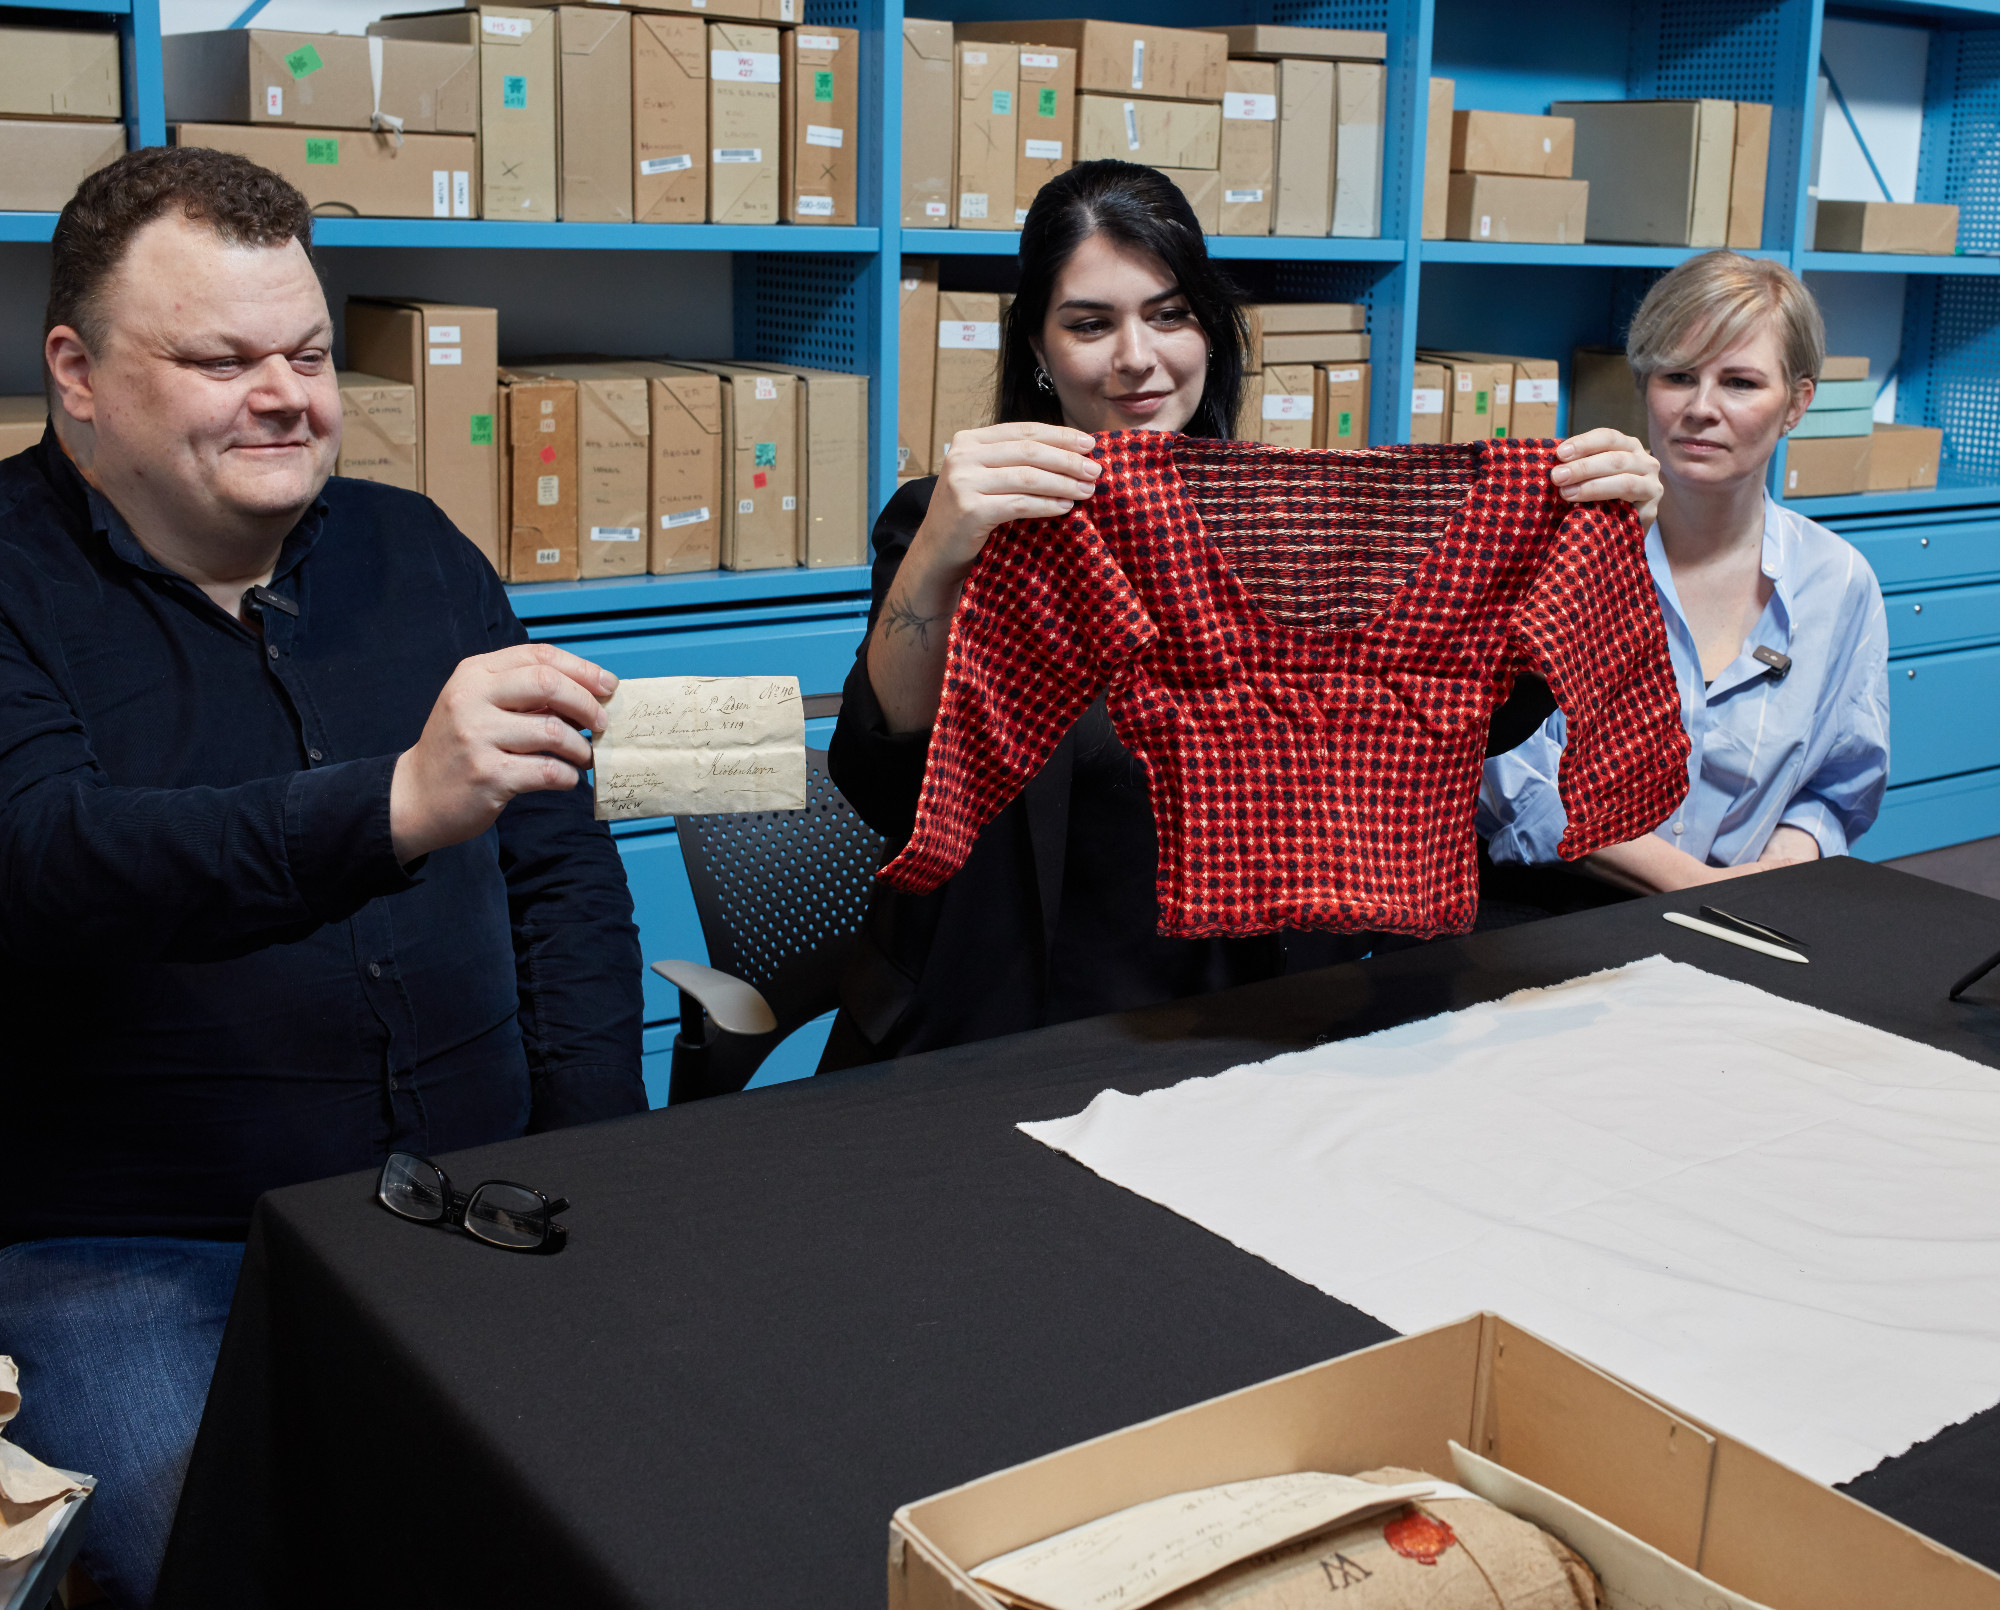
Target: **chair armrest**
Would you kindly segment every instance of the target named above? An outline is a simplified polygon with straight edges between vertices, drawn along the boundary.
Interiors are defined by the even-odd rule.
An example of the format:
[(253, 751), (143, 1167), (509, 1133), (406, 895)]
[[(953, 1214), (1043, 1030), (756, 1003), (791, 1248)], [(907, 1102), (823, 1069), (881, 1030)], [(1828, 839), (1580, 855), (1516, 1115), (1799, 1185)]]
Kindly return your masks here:
[(756, 1035), (774, 1032), (778, 1025), (777, 1017), (758, 990), (734, 976), (709, 967), (683, 960), (671, 959), (651, 963), (652, 970), (675, 985), (685, 996), (697, 1001), (720, 1030), (734, 1035)]

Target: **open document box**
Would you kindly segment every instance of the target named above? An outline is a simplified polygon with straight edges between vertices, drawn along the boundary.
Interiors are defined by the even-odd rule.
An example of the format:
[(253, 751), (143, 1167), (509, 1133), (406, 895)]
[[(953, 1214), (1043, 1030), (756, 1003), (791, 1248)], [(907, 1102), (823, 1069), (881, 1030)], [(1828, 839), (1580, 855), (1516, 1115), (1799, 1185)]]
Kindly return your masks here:
[(2000, 1610), (2000, 1576), (1691, 1418), (1489, 1312), (1364, 1350), (1094, 1439), (900, 1508), (890, 1523), (889, 1610), (1000, 1609), (969, 1573), (986, 1560), (1107, 1514), (1177, 1492), (1293, 1471), (1353, 1473), (1390, 1465), (1452, 1478), (1452, 1440), (1572, 1500), (1737, 1593), (1777, 1610), (1878, 1610), (1893, 1603), (1935, 1610)]

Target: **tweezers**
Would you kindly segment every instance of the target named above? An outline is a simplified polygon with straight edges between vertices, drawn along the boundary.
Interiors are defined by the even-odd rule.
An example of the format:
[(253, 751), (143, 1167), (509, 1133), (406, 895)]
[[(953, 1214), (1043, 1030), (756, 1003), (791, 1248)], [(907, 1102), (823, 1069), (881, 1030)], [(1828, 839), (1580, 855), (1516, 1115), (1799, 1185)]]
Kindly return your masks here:
[(1702, 905), (1699, 913), (1708, 920), (1732, 927), (1749, 935), (1802, 950), (1810, 949), (1808, 944), (1772, 927), (1737, 917), (1712, 906)]

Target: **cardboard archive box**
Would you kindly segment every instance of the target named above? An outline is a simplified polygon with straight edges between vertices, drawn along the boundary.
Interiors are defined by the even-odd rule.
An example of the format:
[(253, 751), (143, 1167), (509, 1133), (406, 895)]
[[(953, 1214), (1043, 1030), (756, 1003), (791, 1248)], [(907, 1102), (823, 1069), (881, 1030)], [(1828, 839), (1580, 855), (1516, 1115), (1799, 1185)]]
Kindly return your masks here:
[(992, 423), (997, 389), (1000, 336), (1001, 300), (997, 294), (981, 292), (939, 292), (933, 411), (929, 473), (940, 472), (952, 436), (961, 430), (979, 428)]
[(1448, 239), (1581, 245), (1584, 241), (1590, 192), (1589, 182), (1577, 179), (1551, 179), (1453, 172), (1449, 181), (1446, 235)]
[(649, 380), (643, 365), (614, 360), (582, 363), (552, 362), (521, 367), (575, 385), (575, 545), (578, 575), (584, 579), (647, 573), (648, 534), (651, 523), (648, 486), (651, 451)]
[(1278, 235), (1326, 236), (1331, 229), (1334, 171), (1335, 63), (1317, 60), (1286, 58), (1279, 63), (1275, 214), (1273, 232)]
[(1820, 200), (1814, 249), (1823, 251), (1943, 255), (1953, 255), (1957, 250), (1958, 208), (1952, 204), (1869, 202)]
[(1903, 490), (1936, 486), (1942, 449), (1942, 429), (1877, 422), (1872, 433), (1867, 491)]
[(316, 213), (350, 216), (405, 218), (474, 217), (478, 211), (478, 141), (465, 135), (406, 135), (360, 130), (321, 130), (239, 124), (189, 124), (175, 125), (170, 132), (174, 145), (215, 149), (240, 154), (285, 178), (302, 192)]
[(778, 29), (731, 22), (709, 23), (709, 222), (763, 225), (778, 222), (781, 127), (782, 123), (780, 49)]
[(1873, 434), (1861, 434), (1810, 438), (1791, 438), (1787, 440), (1782, 494), (1785, 498), (1845, 495), (1867, 491), (1871, 482)]
[(160, 43), (167, 121), (273, 123), (316, 128), (369, 129), (374, 105), (369, 47), (362, 36), (240, 28), (164, 35)]
[(504, 558), (500, 545), (499, 490), (497, 311), (492, 308), (413, 301), (350, 298), (345, 309), (346, 356), (350, 367), (415, 386), (420, 425), (419, 487), (499, 570)]
[(937, 260), (904, 258), (899, 286), (899, 331), (897, 475), (905, 477), (932, 474), (932, 421), (938, 347), (939, 297)]
[(1365, 363), (1349, 365), (1323, 365), (1316, 367), (1314, 409), (1317, 446), (1328, 449), (1347, 450), (1366, 448), (1369, 438), (1370, 364)]
[(0, 210), (60, 212), (85, 177), (123, 154), (126, 149), (126, 131), (123, 123), (58, 121), (48, 119), (0, 119)]
[(419, 423), (415, 385), (353, 370), (341, 370), (337, 376), (343, 415), (342, 437), (336, 473), (344, 477), (368, 480), (420, 492), (418, 469)]
[(1540, 439), (1556, 437), (1560, 387), (1557, 360), (1470, 351), (1451, 353), (1452, 357), (1491, 364), (1495, 369), (1493, 407), (1495, 437)]
[(501, 576), (510, 583), (577, 579), (576, 383), (537, 371), (509, 368), (498, 370), (501, 409), (504, 417), (501, 487), (501, 529), (506, 535)]
[(1221, 217), (1221, 176), (1217, 170), (1160, 167), (1155, 170), (1171, 181), (1182, 194), (1195, 218), (1198, 226), (1205, 235), (1219, 234)]
[(1732, 163), (1727, 246), (1738, 250), (1756, 250), (1762, 246), (1763, 219), (1766, 198), (1772, 111), (1771, 105), (1745, 102), (1735, 103), (1735, 143)]
[(1269, 236), (1275, 211), (1278, 97), (1278, 66), (1276, 62), (1232, 59), (1226, 64), (1226, 84), (1219, 141), (1220, 233), (1227, 235)]
[(1014, 218), (1016, 228), (1022, 225), (1037, 193), (1045, 184), (1070, 168), (1076, 159), (1076, 56), (1069, 47), (1023, 46), (1019, 52), (1018, 148)]
[(1679, 101), (1553, 102), (1551, 112), (1574, 119), (1576, 126), (1576, 177), (1594, 184), (1590, 240), (1706, 248), (1726, 245), (1730, 230), (1730, 194), (1736, 147), (1736, 103), (1723, 100), (1683, 100)]
[(121, 59), (118, 35), (110, 30), (0, 26), (0, 117), (48, 117), (74, 121), (115, 120), (122, 116)]
[(1316, 383), (1315, 369), (1308, 363), (1266, 365), (1262, 370), (1261, 417), (1260, 440), (1269, 445), (1295, 449), (1310, 449), (1316, 445), (1314, 411)]
[(1269, 1475), (1407, 1467), (1450, 1480), (1452, 1441), (1558, 1493), (1731, 1591), (1776, 1610), (1880, 1610), (1893, 1605), (1938, 1610), (1989, 1610), (2000, 1596), (1995, 1574), (1853, 1499), (1810, 1480), (1716, 1429), (1489, 1312), (1305, 1368), (1072, 1446), (898, 1508), (890, 1522), (887, 1601), (891, 1610), (952, 1606), (997, 1610), (1000, 1601), (972, 1580), (972, 1568), (1009, 1551), (1132, 1506), (1182, 1492)]
[(1574, 436), (1599, 427), (1613, 428), (1646, 443), (1649, 439), (1649, 422), (1646, 408), (1623, 348), (1578, 347), (1572, 353), (1569, 433)]
[(631, 360), (617, 366), (647, 377), (650, 456), (647, 476), (648, 538), (646, 568), (654, 575), (713, 570), (720, 565), (723, 460), (722, 379), (712, 372), (663, 362)]
[(1842, 382), (1869, 379), (1869, 359), (1865, 355), (1859, 356), (1828, 355), (1823, 361), (1819, 377), (1820, 382)]
[(1275, 60), (1290, 57), (1296, 58), (1384, 62), (1387, 54), (1387, 33), (1379, 31), (1325, 28), (1293, 25), (1242, 24), (1206, 27), (1200, 31), (1218, 34), (1224, 38), (1230, 57)]
[(867, 561), (868, 383), (867, 375), (759, 362), (745, 365), (795, 377), (799, 382), (797, 403), (800, 450), (800, 562), (810, 568), (860, 565)]
[(1455, 80), (1434, 77), (1429, 80), (1421, 239), (1445, 239), (1453, 129)]
[(484, 6), (469, 10), (391, 16), (367, 25), (370, 36), (429, 40), (475, 46), (479, 65), (479, 215), (491, 219), (549, 221), (559, 217), (557, 24), (553, 12)]
[(675, 367), (708, 371), (721, 379), (722, 517), (719, 548), (722, 569), (743, 570), (794, 567), (800, 563), (800, 506), (802, 485), (798, 395), (801, 384), (792, 373), (763, 371), (732, 363), (676, 361)]
[(1367, 361), (1370, 356), (1370, 337), (1364, 332), (1302, 331), (1296, 332), (1273, 332), (1267, 327), (1259, 343), (1263, 362), (1271, 364), (1339, 362), (1344, 363)]
[(1380, 66), (1366, 63), (1336, 62), (1336, 135), (1331, 235), (1346, 238), (1373, 238), (1379, 236), (1385, 109), (1385, 70)]
[(566, 221), (629, 222), (634, 219), (632, 14), (611, 6), (558, 6), (550, 10), (557, 27), (560, 133), (558, 148), (560, 165), (559, 216)]
[(1566, 178), (1572, 173), (1575, 124), (1570, 118), (1467, 109), (1453, 112), (1451, 119), (1450, 169), (1456, 171)]
[(1076, 85), (1078, 92), (1220, 103), (1224, 93), (1227, 47), (1222, 36), (1202, 31), (1073, 18), (1060, 20), (963, 22), (957, 25), (956, 36), (961, 45), (968, 40), (1070, 48), (1077, 54)]
[(49, 419), (49, 409), (46, 399), (40, 395), (25, 396), (0, 396), (0, 458), (11, 457), (36, 445), (42, 438)]
[(1413, 364), (1410, 397), (1410, 441), (1415, 444), (1435, 444), (1444, 442), (1446, 377), (1442, 366), (1419, 359)]
[[(1321, 337), (1333, 334), (1351, 338), (1366, 330), (1367, 309), (1363, 304), (1284, 302), (1280, 303), (1244, 303), (1241, 307), (1247, 329), (1246, 372), (1257, 369), (1272, 361), (1315, 361), (1320, 355), (1307, 348), (1291, 348), (1287, 357), (1274, 357), (1267, 349), (1267, 337), (1287, 338), (1301, 336)], [(1325, 361), (1365, 359), (1368, 355), (1366, 348), (1349, 344), (1324, 353)]]
[(1016, 146), (1019, 120), (1016, 110), (1019, 87), (1019, 46), (1005, 43), (982, 42), (958, 47), (956, 226), (969, 229), (1012, 230), (1017, 170)]
[(1218, 167), (1222, 104), (1083, 94), (1078, 94), (1077, 161), (1116, 159), (1149, 166), (1214, 170)]
[(1496, 386), (1504, 380), (1511, 384), (1511, 364), (1469, 359), (1458, 355), (1426, 351), (1419, 354), (1424, 361), (1436, 364), (1443, 371), (1445, 398), (1443, 441), (1460, 442), (1488, 439), (1494, 435)]
[(708, 44), (706, 23), (695, 18), (642, 12), (632, 18), (632, 129), (633, 211), (637, 221), (649, 223), (699, 223), (707, 218), (709, 150), (708, 141)]
[(902, 223), (904, 227), (949, 228), (953, 212), (957, 166), (958, 107), (953, 26), (950, 22), (905, 17), (903, 25), (902, 188)]
[(858, 31), (841, 28), (816, 28), (812, 31), (786, 30), (781, 35), (780, 197), (782, 218), (793, 223), (847, 225), (856, 223), (859, 45)]
[(380, 61), (379, 112), (401, 119), (403, 133), (478, 134), (480, 94), (478, 50), (473, 45), (441, 41), (398, 39), (371, 36), (366, 42), (370, 52), (372, 74)]

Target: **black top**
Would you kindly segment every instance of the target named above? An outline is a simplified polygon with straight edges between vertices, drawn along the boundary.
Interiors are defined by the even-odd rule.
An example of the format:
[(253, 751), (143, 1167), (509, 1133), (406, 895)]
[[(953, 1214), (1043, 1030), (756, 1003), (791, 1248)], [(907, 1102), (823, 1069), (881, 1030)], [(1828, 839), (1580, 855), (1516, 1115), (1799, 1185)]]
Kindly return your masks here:
[(9, 1027), (0, 1063), (6, 1188), (0, 1195), (0, 1243), (65, 1234), (241, 1236), (261, 1191), (373, 1165), (392, 1147), (433, 1153), (642, 1108), (638, 942), (620, 861), (585, 792), (522, 796), (485, 835), (402, 868), (390, 849), (390, 775), (460, 659), (526, 640), (494, 570), (426, 498), (336, 477), (282, 545), (259, 634), (146, 554), (116, 510), (76, 474), (51, 433), (0, 466), (0, 1011)]

